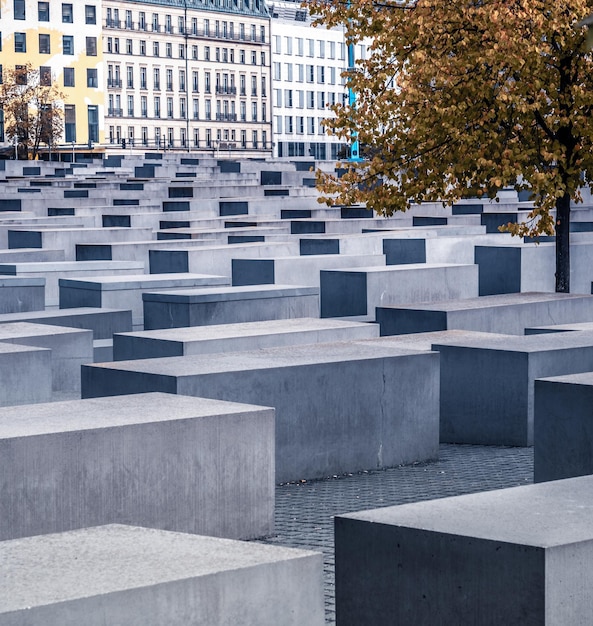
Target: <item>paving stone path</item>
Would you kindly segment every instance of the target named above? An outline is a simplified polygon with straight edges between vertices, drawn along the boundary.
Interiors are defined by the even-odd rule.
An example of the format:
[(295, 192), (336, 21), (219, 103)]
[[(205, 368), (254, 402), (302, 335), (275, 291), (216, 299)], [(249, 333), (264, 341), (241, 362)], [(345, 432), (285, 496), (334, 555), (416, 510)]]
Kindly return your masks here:
[(330, 478), (326, 480), (279, 485), (276, 489), (276, 535), (265, 542), (292, 547), (322, 551), (324, 555), (324, 587), (327, 624), (335, 624), (334, 578), (333, 517), (338, 514), (468, 493), (529, 484), (533, 482), (533, 448), (441, 444), (440, 459), (435, 462)]

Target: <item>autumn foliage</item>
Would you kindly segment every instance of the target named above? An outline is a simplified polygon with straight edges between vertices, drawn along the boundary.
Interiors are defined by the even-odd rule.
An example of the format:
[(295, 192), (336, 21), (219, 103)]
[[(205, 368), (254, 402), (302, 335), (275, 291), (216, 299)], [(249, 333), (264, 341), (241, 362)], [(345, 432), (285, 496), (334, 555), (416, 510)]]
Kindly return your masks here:
[(358, 60), (356, 70), (348, 73), (348, 82), (357, 94), (355, 108), (346, 103), (335, 106), (336, 118), (327, 121), (328, 130), (347, 139), (355, 130), (366, 158), (362, 163), (349, 163), (344, 177), (318, 173), (318, 181), (327, 203), (365, 203), (379, 213), (387, 215), (408, 209), (412, 202), (439, 201), (450, 203), (469, 195), (494, 197), (499, 190), (510, 187), (530, 190), (534, 204), (528, 223), (509, 225), (508, 230), (519, 235), (557, 234), (557, 291), (568, 291), (568, 240), (570, 201), (580, 200), (580, 187), (593, 177), (593, 58), (586, 45), (587, 29), (576, 25), (593, 11), (592, 0), (425, 0), (394, 2), (390, 0), (313, 0), (311, 10), (324, 25), (346, 27), (347, 41), (354, 44), (370, 37), (371, 49), (367, 60)]

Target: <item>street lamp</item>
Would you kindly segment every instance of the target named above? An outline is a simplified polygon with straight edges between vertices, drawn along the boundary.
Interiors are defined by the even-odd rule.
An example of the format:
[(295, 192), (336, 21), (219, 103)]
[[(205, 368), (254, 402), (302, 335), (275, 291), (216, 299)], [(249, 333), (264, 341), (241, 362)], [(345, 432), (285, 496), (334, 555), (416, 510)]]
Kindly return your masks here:
[(18, 137), (16, 134), (13, 138), (14, 152), (14, 156), (15, 160), (18, 160)]

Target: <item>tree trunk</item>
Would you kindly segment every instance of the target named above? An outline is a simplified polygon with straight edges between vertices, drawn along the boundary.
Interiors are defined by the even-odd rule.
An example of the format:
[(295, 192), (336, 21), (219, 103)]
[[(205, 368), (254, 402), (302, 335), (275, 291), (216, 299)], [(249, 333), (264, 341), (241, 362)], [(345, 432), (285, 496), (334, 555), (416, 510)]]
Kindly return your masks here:
[(570, 293), (570, 195), (565, 193), (564, 195), (556, 200), (556, 262), (555, 285), (555, 291), (559, 293)]

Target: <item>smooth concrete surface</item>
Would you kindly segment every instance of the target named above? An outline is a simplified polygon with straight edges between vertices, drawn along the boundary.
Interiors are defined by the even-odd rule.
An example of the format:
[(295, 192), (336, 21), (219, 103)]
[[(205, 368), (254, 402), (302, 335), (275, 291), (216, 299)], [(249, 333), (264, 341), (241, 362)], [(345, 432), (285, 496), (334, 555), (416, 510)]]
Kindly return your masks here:
[(107, 274), (112, 276), (136, 274), (143, 271), (143, 264), (133, 261), (66, 261), (46, 263), (33, 262), (25, 263), (0, 264), (0, 274), (8, 274), (24, 278), (45, 278), (45, 306), (58, 308), (59, 304), (59, 280), (66, 279), (70, 277), (81, 278), (88, 278)]
[(493, 335), (442, 344), (435, 342), (432, 349), (440, 351), (441, 373), (441, 398), (440, 417), (441, 441), (452, 443), (470, 443), (490, 445), (511, 445), (526, 446), (533, 445), (534, 393), (534, 380), (538, 378), (593, 371), (593, 332), (570, 332), (553, 334), (525, 336), (507, 335)]
[(588, 322), (579, 322), (563, 324), (553, 324), (545, 326), (529, 327), (525, 329), (525, 335), (553, 333), (577, 331), (593, 331), (593, 321)]
[(590, 565), (593, 558), (593, 476), (552, 482), (376, 509), (337, 517), (335, 521), (336, 599), (337, 623), (344, 626), (358, 626), (362, 624), (389, 624), (407, 626), (413, 624), (440, 625), (459, 624), (502, 625), (589, 626), (593, 612), (593, 571)]
[(323, 626), (322, 555), (316, 552), (131, 526), (113, 524), (92, 528), (0, 542), (0, 626), (103, 626), (107, 625), (144, 626), (236, 626), (240, 624), (264, 626)]
[(186, 396), (148, 393), (149, 394), (48, 403), (0, 409), (0, 540), (50, 533), (115, 522), (231, 538), (254, 538), (272, 534), (274, 521), (274, 410), (269, 408)]
[(0, 324), (0, 342), (46, 348), (51, 350), (52, 391), (61, 392), (73, 392), (80, 393), (80, 375), (81, 365), (93, 362), (93, 334), (91, 330), (85, 330), (25, 322), (16, 322), (5, 324)]
[(379, 337), (379, 325), (330, 319), (302, 318), (287, 320), (269, 320), (265, 321), (203, 326), (197, 326), (115, 334), (113, 338), (113, 360), (126, 360), (175, 356), (184, 356), (222, 352), (232, 352), (283, 346), (342, 341)]
[(6, 277), (2, 276), (0, 279), (0, 315), (5, 314), (43, 310), (45, 306), (45, 278), (41, 277), (32, 278), (14, 277)]
[(385, 255), (310, 255), (262, 259), (232, 259), (232, 285), (278, 284), (293, 285), (305, 285), (320, 288), (320, 271), (325, 270), (346, 267), (360, 267), (385, 265)]
[(507, 334), (524, 335), (526, 327), (547, 324), (560, 324), (568, 322), (585, 322), (593, 320), (593, 296), (574, 294), (546, 293), (513, 293), (458, 300), (424, 303), (416, 305), (377, 307), (376, 318), (381, 327), (381, 335), (392, 335), (453, 329), (462, 329)]
[(375, 308), (380, 306), (476, 297), (478, 293), (478, 265), (442, 264), (406, 264), (398, 265), (321, 271), (321, 317), (340, 317), (355, 316), (360, 320), (375, 320)]
[(246, 286), (192, 289), (146, 293), (142, 295), (144, 307), (144, 329), (149, 330), (193, 326), (239, 323), (268, 320), (313, 317), (319, 317), (319, 289), (312, 287), (277, 285)]
[(0, 407), (40, 402), (49, 402), (52, 398), (52, 371), (51, 350), (43, 348), (0, 342)]
[(94, 277), (90, 279), (59, 279), (59, 300), (60, 308), (64, 309), (76, 307), (104, 307), (119, 309), (130, 309), (132, 313), (133, 326), (137, 328), (143, 326), (143, 313), (142, 294), (155, 290), (164, 289), (173, 291), (197, 287), (207, 287), (230, 284), (230, 279), (224, 276), (219, 276), (199, 274), (175, 274), (111, 276), (107, 275)]
[(84, 366), (82, 370), (82, 396), (89, 397), (160, 391), (273, 406), (276, 410), (276, 481), (280, 482), (328, 476), (354, 471), (374, 469), (436, 458), (438, 454), (439, 388), (439, 356), (432, 352), (415, 352), (396, 347), (358, 342), (307, 345), (242, 352), (114, 362)]
[(115, 332), (128, 332), (132, 330), (132, 310), (124, 310), (101, 308), (84, 307), (68, 309), (53, 309), (28, 313), (20, 313), (0, 315), (0, 324), (16, 322), (31, 322), (37, 324), (47, 324), (72, 328), (88, 329), (93, 331), (94, 340), (111, 339)]
[(593, 372), (583, 373), (535, 380), (534, 435), (534, 482), (540, 482), (593, 474)]

